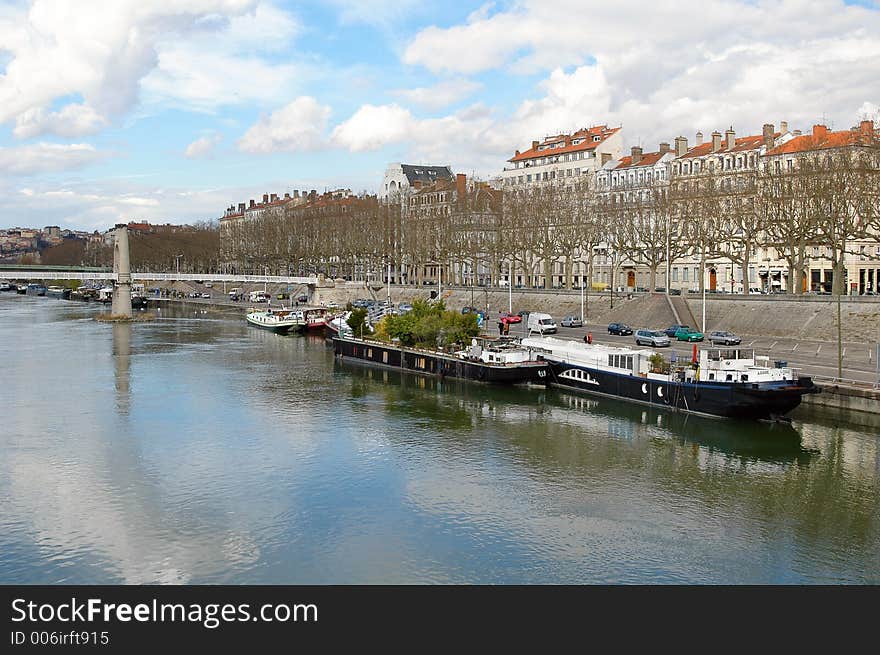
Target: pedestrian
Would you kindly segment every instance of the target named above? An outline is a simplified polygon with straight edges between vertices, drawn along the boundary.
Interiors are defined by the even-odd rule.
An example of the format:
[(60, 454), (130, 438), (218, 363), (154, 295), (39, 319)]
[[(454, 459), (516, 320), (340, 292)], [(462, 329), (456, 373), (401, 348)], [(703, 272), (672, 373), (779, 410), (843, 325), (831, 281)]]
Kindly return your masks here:
[(592, 344), (592, 333), (590, 332), (587, 333), (586, 341), (588, 344)]
[(500, 320), (498, 324), (499, 335), (502, 335), (503, 333), (503, 329), (504, 325)]

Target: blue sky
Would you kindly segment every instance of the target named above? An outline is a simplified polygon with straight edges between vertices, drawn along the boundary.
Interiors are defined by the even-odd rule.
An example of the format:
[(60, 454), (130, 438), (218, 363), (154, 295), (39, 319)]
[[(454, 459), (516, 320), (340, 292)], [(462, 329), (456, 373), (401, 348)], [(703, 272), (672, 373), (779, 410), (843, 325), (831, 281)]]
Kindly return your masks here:
[(734, 126), (740, 134), (759, 133), (763, 123), (787, 120), (792, 127), (808, 129), (820, 119), (841, 130), (864, 118), (876, 118), (880, 99), (880, 7), (876, 1), (845, 3), (840, 0), (717, 0), (694, 5), (669, 0), (601, 2), (586, 0), (427, 3), (410, 0), (318, 0), (306, 3), (259, 0), (143, 0), (36, 0), (0, 3), (0, 189), (5, 207), (0, 226), (57, 224), (80, 229), (104, 229), (123, 219), (178, 223), (218, 217), (229, 204), (295, 189), (349, 188), (374, 192), (389, 161), (449, 164), (457, 171), (491, 177), (517, 149), (549, 133), (600, 123), (623, 126), (625, 143), (654, 149), (658, 141)]

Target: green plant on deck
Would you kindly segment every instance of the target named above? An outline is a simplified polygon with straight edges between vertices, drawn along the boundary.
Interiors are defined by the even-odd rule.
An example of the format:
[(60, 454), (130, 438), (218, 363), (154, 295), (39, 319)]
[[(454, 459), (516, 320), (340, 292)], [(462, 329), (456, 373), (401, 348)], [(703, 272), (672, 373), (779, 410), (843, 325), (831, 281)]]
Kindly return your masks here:
[(352, 310), (350, 315), (346, 322), (351, 329), (355, 337), (367, 336), (372, 335), (372, 330), (368, 324), (367, 326), (367, 310), (362, 308), (357, 308)]
[(383, 319), (381, 333), (389, 339), (397, 339), (402, 345), (435, 348), (461, 343), (465, 343), (479, 333), (476, 314), (461, 314), (446, 310), (443, 302), (429, 303), (423, 300), (417, 300), (412, 303), (412, 311), (397, 316), (389, 315)]
[(670, 363), (665, 359), (661, 353), (655, 353), (648, 358), (651, 365), (651, 372), (656, 373), (669, 373), (670, 369)]

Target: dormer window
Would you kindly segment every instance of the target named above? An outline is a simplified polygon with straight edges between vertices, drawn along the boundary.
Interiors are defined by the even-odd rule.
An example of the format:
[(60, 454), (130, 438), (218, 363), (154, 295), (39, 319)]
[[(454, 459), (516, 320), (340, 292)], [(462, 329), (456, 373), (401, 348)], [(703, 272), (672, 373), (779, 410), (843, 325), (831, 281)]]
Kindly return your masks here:
[(599, 136), (594, 136), (593, 139), (594, 142), (599, 142), (601, 141), (601, 137)]

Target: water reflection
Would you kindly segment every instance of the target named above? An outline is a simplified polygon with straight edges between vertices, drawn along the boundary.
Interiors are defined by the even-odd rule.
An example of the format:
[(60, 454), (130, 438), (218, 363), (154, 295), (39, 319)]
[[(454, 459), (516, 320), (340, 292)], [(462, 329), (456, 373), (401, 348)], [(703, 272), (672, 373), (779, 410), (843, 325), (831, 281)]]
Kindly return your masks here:
[(809, 418), (784, 426), (713, 421), (539, 388), (501, 388), (340, 363), (319, 338), (276, 335), (250, 328), (240, 319), (182, 314), (128, 327), (98, 324), (87, 306), (22, 297), (9, 305), (0, 297), (0, 342), (16, 345), (5, 352), (3, 389), (16, 402), (3, 405), (0, 443), (0, 582), (153, 582), (264, 583), (485, 582), (880, 582), (880, 493), (876, 434), (834, 419)]
[(132, 327), (131, 323), (115, 323), (112, 325), (113, 345), (114, 373), (117, 411), (125, 416), (129, 414), (130, 394), (131, 338)]

